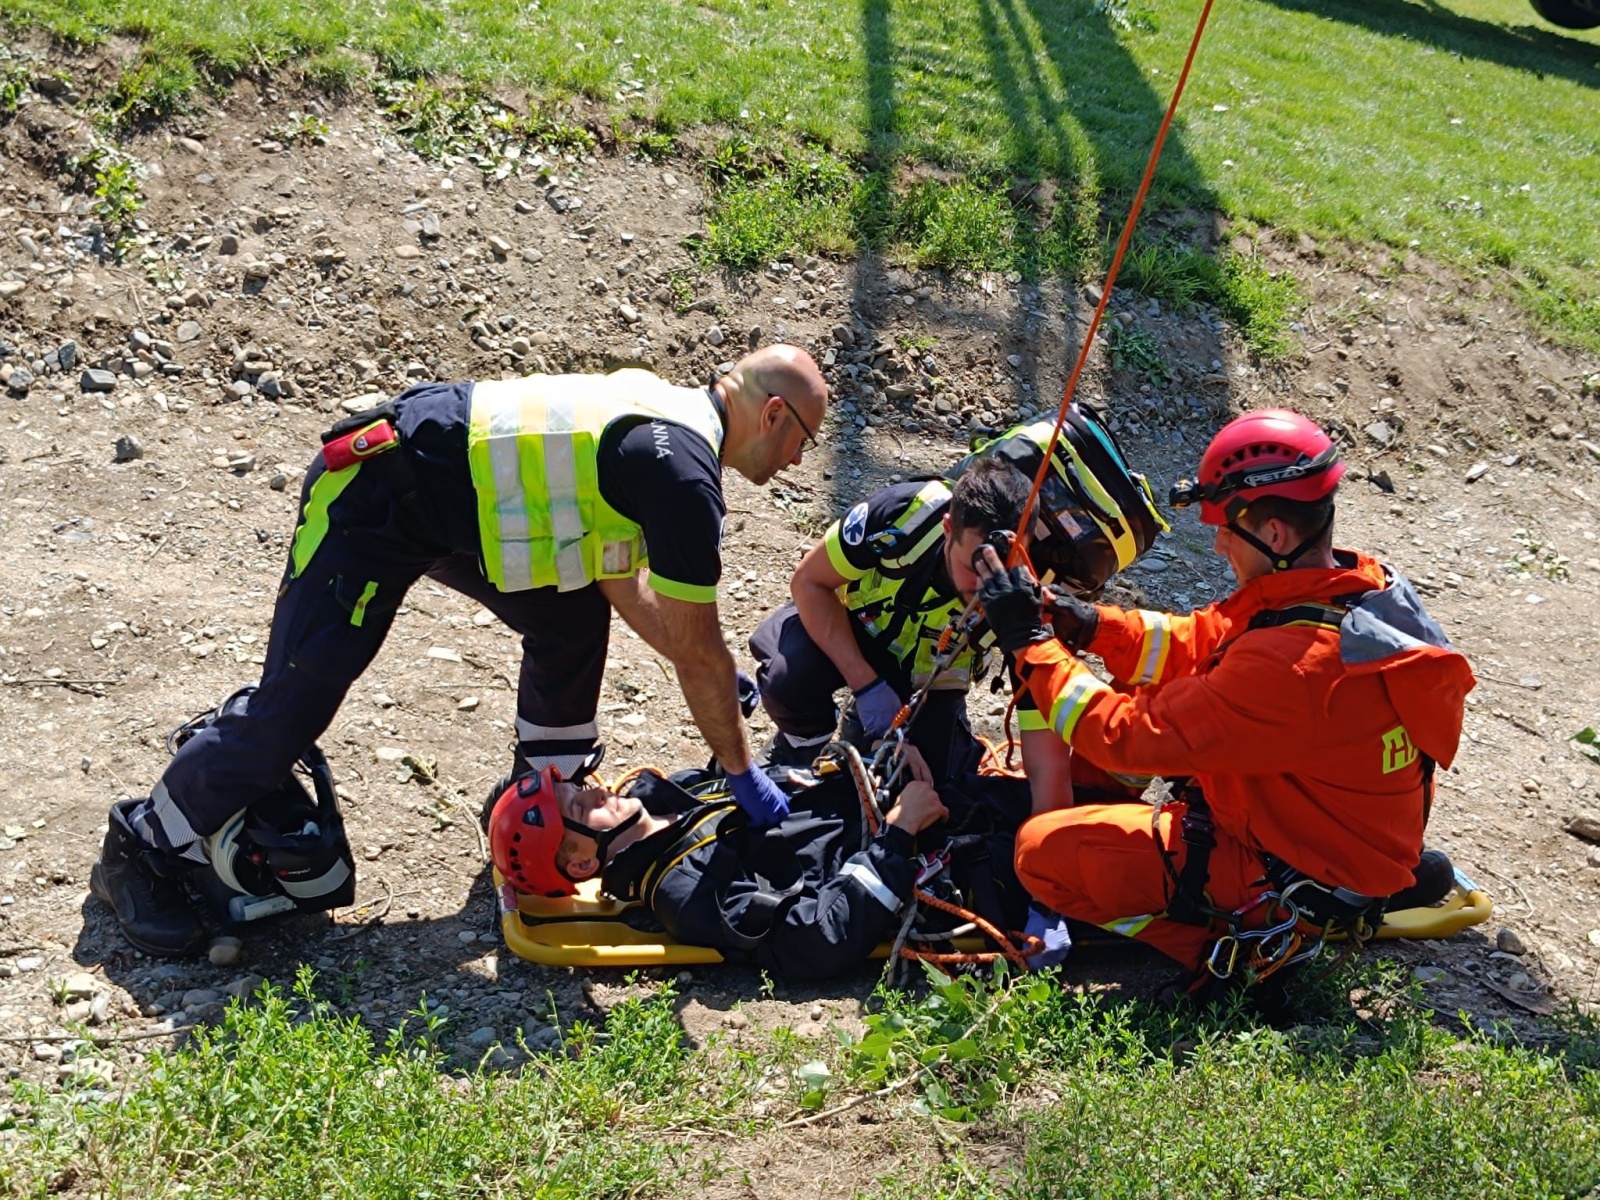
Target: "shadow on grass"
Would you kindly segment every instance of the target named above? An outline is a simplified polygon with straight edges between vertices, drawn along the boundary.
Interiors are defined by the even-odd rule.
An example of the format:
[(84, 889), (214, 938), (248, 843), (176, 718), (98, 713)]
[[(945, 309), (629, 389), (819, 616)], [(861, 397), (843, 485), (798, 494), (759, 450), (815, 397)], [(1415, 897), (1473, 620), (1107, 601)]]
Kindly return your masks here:
[(1462, 15), (1431, 0), (1268, 0), (1286, 11), (1308, 13), (1329, 20), (1361, 27), (1369, 32), (1419, 43), (1462, 59), (1487, 62), (1543, 77), (1552, 75), (1586, 87), (1600, 89), (1600, 46), (1540, 24), (1531, 8), (1526, 11), (1530, 24), (1508, 27)]
[[(921, 188), (926, 205), (966, 181), (912, 161), (924, 147), (908, 145), (903, 106), (928, 100), (917, 91), (920, 76), (961, 70), (962, 56), (937, 42), (938, 32), (910, 22), (898, 25), (891, 0), (861, 0), (860, 33), (865, 63), (867, 197), (858, 220), (865, 251), (856, 265), (851, 305), (856, 344), (841, 349), (836, 401), (855, 402), (854, 423), (886, 426), (895, 438), (930, 430), (936, 437), (928, 453), (941, 454), (940, 434), (973, 435), (1054, 414), (1069, 367), (1081, 349), (1087, 314), (1075, 291), (1079, 279), (1101, 280), (1107, 243), (1118, 235), (1169, 97), (1156, 91), (1122, 40), (1111, 7), (1078, 0), (978, 0), (976, 13), (987, 70), (981, 86), (994, 89), (1007, 120), (1002, 173), (980, 185), (1004, 198), (1013, 271), (1005, 291), (955, 284), (941, 271), (918, 277), (888, 268), (878, 253), (913, 220)], [(943, 335), (987, 344), (987, 352), (967, 350), (968, 363), (991, 384), (954, 426), (948, 413), (933, 414), (913, 396), (887, 402), (882, 357), (900, 360), (894, 369), (914, 379), (925, 370), (924, 352), (894, 346), (891, 330), (904, 325), (926, 342)], [(1138, 235), (1147, 239), (1192, 239), (1208, 249), (1215, 244), (1217, 199), (1175, 125), (1169, 135)], [(831, 496), (834, 514), (843, 512), (897, 471), (907, 474), (904, 453), (887, 462), (850, 438), (845, 470), (836, 471)], [(1186, 352), (1205, 364), (1230, 357), (1214, 330), (1197, 322)], [(936, 298), (907, 314), (902, 295), (911, 282), (935, 285)], [(944, 347), (930, 346), (934, 372), (948, 372)], [(1128, 447), (1138, 466), (1146, 448), (1132, 438)], [(1139, 383), (1131, 374), (1117, 381), (1132, 391)], [(1113, 407), (1135, 397), (1107, 396)]]

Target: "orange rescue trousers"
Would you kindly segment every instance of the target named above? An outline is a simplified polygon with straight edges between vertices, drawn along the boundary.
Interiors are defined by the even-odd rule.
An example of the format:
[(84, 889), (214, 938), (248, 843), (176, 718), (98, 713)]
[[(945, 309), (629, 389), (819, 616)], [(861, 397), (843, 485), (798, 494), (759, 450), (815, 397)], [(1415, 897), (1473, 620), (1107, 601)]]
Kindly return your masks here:
[[(1016, 869), (1022, 883), (1033, 897), (1059, 914), (1143, 941), (1190, 969), (1198, 970), (1211, 943), (1222, 930), (1185, 924), (1163, 918), (1172, 886), (1153, 836), (1151, 806), (1142, 803), (1084, 805), (1037, 815), (1023, 825), (1015, 842)], [(1206, 893), (1215, 907), (1230, 911), (1246, 905), (1269, 889), (1259, 854), (1217, 829)], [(1167, 804), (1158, 817), (1162, 844), (1173, 853), (1173, 868), (1180, 871), (1188, 850), (1181, 836), (1181, 820), (1187, 806), (1180, 801)]]

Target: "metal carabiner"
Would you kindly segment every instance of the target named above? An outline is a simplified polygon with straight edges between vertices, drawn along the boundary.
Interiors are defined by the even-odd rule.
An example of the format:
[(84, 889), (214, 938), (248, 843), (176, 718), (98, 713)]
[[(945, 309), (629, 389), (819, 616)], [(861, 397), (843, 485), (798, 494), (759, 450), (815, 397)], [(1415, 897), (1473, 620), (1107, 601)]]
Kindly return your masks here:
[[(1225, 935), (1217, 940), (1206, 960), (1206, 967), (1216, 978), (1224, 980), (1231, 978), (1235, 972), (1240, 948), (1239, 938), (1232, 935)], [(1227, 956), (1225, 968), (1218, 966), (1218, 957), (1227, 947)]]

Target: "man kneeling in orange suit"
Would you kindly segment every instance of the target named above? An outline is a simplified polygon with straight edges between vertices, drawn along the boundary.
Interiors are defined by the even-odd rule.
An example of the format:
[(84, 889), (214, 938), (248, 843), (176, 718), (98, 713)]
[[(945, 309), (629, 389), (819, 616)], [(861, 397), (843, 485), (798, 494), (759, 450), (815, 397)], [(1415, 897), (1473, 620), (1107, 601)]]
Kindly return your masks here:
[[(1267, 409), (1239, 417), (1221, 430), (1203, 454), (1198, 479), (1173, 488), (1173, 504), (1201, 503), (1201, 520), (1217, 528), (1214, 550), (1231, 564), (1240, 586), (1223, 601), (1184, 615), (1087, 604), (1039, 587), (1025, 565), (1006, 569), (992, 547), (980, 552), (981, 602), (989, 624), (1038, 710), (1021, 712), (1024, 728), (1049, 728), (1078, 756), (1103, 772), (1159, 776), (1175, 781), (1172, 800), (1162, 805), (1085, 803), (1038, 814), (1023, 826), (1016, 842), (1017, 873), (1035, 899), (1062, 915), (1146, 942), (1194, 972), (1195, 985), (1220, 976), (1254, 980), (1304, 956), (1321, 931), (1375, 926), (1383, 910), (1448, 890), (1449, 861), (1422, 846), (1436, 767), (1449, 767), (1457, 748), (1472, 672), (1398, 570), (1332, 544), (1335, 490), (1345, 469), (1329, 436), (1302, 415)], [(1114, 682), (1102, 682), (1075, 653), (1097, 654)]]

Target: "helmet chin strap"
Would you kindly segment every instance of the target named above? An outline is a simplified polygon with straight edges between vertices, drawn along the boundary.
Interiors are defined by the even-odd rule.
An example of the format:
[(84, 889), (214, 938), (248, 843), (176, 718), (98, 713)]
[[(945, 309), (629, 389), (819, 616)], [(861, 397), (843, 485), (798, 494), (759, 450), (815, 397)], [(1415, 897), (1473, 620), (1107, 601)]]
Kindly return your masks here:
[(1290, 551), (1280, 554), (1260, 539), (1243, 528), (1238, 522), (1238, 517), (1243, 515), (1243, 510), (1226, 525), (1227, 529), (1260, 553), (1271, 562), (1273, 572), (1291, 569), (1296, 561), (1321, 540), (1332, 525), (1334, 513), (1330, 512), (1319, 528), (1309, 535)]
[[(603, 868), (608, 859), (610, 846), (615, 839), (635, 825), (642, 818), (644, 810), (642, 806), (613, 829), (597, 830), (587, 825), (563, 815), (563, 822), (566, 828), (575, 833), (593, 840), (597, 846), (596, 857)], [(575, 884), (583, 881), (572, 878), (558, 861), (556, 865), (558, 872)]]

